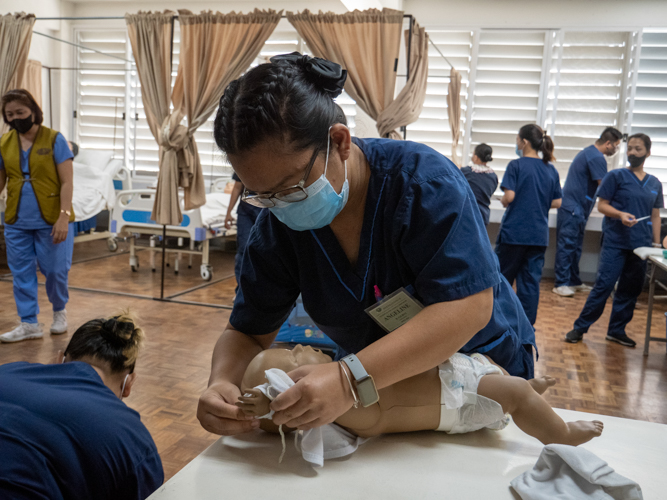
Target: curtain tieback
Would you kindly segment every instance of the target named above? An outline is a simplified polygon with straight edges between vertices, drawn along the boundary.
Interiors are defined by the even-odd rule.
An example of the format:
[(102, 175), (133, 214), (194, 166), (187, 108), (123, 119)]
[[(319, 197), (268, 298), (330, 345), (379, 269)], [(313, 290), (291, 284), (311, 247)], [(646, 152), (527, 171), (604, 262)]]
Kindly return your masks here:
[[(184, 149), (191, 140), (191, 136), (188, 132), (188, 129), (183, 125), (180, 122), (179, 116), (173, 113), (166, 117), (161, 126), (158, 141), (160, 146), (167, 151), (173, 150), (178, 151)], [(178, 119), (178, 123), (174, 123), (172, 123)]]

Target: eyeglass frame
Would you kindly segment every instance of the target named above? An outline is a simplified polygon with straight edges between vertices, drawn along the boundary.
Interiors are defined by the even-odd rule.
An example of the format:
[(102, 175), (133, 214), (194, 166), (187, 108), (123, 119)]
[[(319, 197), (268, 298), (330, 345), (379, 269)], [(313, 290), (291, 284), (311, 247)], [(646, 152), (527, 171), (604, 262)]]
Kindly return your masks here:
[[(304, 176), (299, 183), (276, 192), (268, 194), (253, 194), (244, 187), (244, 191), (241, 197), (242, 201), (251, 205), (263, 208), (271, 208), (276, 206), (275, 199), (283, 203), (297, 203), (303, 201), (308, 198), (308, 194), (305, 189), (305, 184), (311, 172), (317, 158), (322, 149), (322, 146), (318, 146), (314, 151), (314, 153), (308, 165)], [(283, 200), (277, 197), (280, 193), (295, 189), (299, 189), (304, 196), (303, 199), (291, 201)], [(327, 141), (331, 140), (329, 137)]]

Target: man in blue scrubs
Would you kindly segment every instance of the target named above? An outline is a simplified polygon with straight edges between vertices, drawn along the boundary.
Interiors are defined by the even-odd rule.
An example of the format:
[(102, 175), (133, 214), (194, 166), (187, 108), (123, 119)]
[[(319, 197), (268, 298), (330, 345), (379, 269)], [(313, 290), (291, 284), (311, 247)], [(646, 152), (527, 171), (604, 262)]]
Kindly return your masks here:
[(637, 343), (626, 334), (625, 327), (632, 320), (635, 304), (645, 282), (646, 262), (633, 253), (634, 248), (654, 245), (660, 248), (660, 208), (664, 207), (662, 184), (658, 179), (644, 171), (644, 161), (650, 156), (651, 140), (644, 134), (635, 134), (628, 139), (628, 156), (629, 168), (619, 168), (608, 173), (603, 180), (598, 191), (599, 202), (598, 210), (605, 215), (603, 226), (603, 239), (598, 273), (595, 284), (580, 315), (574, 324), (574, 328), (566, 334), (566, 341), (572, 343), (580, 342), (590, 327), (603, 313), (606, 301), (617, 283), (606, 339), (633, 348)]
[(621, 132), (612, 127), (607, 127), (595, 144), (587, 147), (577, 154), (570, 166), (563, 190), (562, 206), (558, 209), (557, 230), (557, 245), (555, 263), (555, 285), (552, 292), (562, 296), (573, 296), (576, 289), (590, 291), (590, 287), (583, 285), (579, 275), (579, 266), (586, 223), (595, 203), (595, 193), (607, 171), (607, 163), (605, 156), (613, 156), (618, 148), (622, 136)]

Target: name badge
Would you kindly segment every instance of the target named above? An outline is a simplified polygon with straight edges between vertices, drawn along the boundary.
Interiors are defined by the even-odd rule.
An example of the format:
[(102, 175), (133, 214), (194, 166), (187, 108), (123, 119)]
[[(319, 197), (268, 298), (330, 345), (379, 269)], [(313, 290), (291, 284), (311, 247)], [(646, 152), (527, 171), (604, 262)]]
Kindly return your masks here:
[(397, 290), (372, 306), (366, 309), (365, 312), (382, 328), (389, 333), (404, 325), (406, 323), (422, 310), (424, 306), (413, 297), (402, 287)]

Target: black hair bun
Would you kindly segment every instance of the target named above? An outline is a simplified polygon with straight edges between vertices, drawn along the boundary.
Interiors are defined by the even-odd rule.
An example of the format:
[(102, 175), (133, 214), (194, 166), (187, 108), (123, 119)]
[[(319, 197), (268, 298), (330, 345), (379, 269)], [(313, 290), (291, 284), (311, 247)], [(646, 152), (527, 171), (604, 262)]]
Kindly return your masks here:
[(113, 345), (120, 347), (125, 347), (130, 339), (135, 327), (132, 323), (122, 321), (118, 321), (118, 317), (113, 317), (103, 321), (101, 332), (103, 338)]
[(342, 93), (347, 76), (347, 71), (342, 69), (341, 65), (325, 59), (301, 54), (297, 51), (292, 53), (279, 55), (271, 57), (270, 61), (275, 64), (287, 63), (296, 64), (304, 69), (318, 87), (327, 93), (333, 98), (337, 97)]

